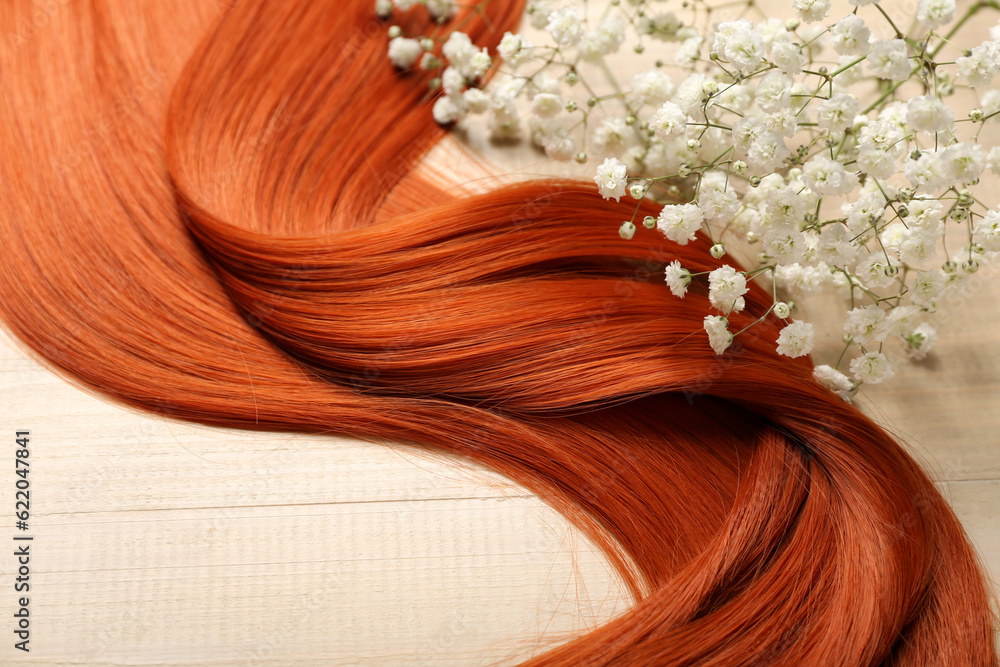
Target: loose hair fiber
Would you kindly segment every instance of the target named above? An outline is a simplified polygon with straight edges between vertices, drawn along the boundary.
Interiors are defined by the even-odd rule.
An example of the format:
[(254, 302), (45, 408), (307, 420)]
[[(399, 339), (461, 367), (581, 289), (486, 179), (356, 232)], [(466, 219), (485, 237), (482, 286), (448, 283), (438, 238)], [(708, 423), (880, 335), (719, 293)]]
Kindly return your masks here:
[[(680, 247), (641, 227), (631, 242), (616, 235), (626, 207), (601, 199), (592, 184), (554, 180), (501, 185), (484, 194), (455, 194), (414, 167), (442, 133), (431, 118), (426, 74), (396, 74), (386, 59), (387, 37), (368, 0), (329, 3), (312, 0), (65, 0), (33, 36), (0, 43), (0, 129), (4, 260), (0, 265), (0, 317), (10, 332), (65, 377), (122, 404), (202, 424), (260, 430), (345, 433), (368, 439), (413, 443), (475, 459), (515, 480), (551, 503), (601, 548), (636, 600), (630, 609), (600, 627), (522, 663), (533, 666), (804, 665), (997, 666), (991, 592), (960, 524), (929, 478), (894, 439), (852, 406), (812, 381), (810, 363), (775, 354), (778, 321), (769, 316), (719, 358), (700, 330), (709, 303), (703, 287), (678, 300), (663, 285), (663, 265), (676, 258), (693, 271), (713, 270), (704, 238)], [(453, 20), (479, 44), (491, 46), (522, 17), (522, 0), (492, 0), (485, 12), (464, 10)], [(744, 312), (730, 316), (737, 331), (767, 312), (771, 296), (754, 284)], [(37, 11), (37, 2), (7, 2), (0, 34), (11, 36)], [(410, 33), (428, 28), (416, 11), (396, 19)]]

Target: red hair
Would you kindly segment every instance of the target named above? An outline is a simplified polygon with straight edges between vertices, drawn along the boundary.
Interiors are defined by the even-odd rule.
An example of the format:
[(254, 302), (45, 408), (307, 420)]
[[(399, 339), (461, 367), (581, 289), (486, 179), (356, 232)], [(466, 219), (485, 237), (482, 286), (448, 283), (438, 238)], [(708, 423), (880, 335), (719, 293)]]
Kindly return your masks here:
[[(412, 166), (443, 134), (431, 119), (426, 75), (394, 73), (386, 57), (387, 37), (369, 2), (249, 1), (222, 6), (216, 0), (80, 0), (67, 3), (31, 41), (2, 44), (0, 122), (4, 203), (0, 224), (8, 249), (0, 270), (0, 317), (11, 332), (66, 376), (124, 404), (199, 423), (240, 428), (342, 433), (416, 443), (476, 458), (546, 498), (600, 545), (637, 600), (628, 613), (528, 662), (532, 665), (997, 665), (989, 590), (961, 526), (926, 474), (884, 430), (812, 380), (809, 362), (780, 357), (773, 350), (779, 324), (769, 319), (746, 333), (722, 357), (714, 355), (701, 328), (708, 297), (696, 286), (684, 301), (672, 297), (663, 284), (663, 265), (676, 258), (694, 272), (713, 269), (704, 238), (681, 248), (642, 228), (630, 242), (616, 235), (626, 207), (600, 199), (591, 183), (548, 181), (503, 186), (486, 194), (455, 196), (422, 177)], [(492, 46), (520, 20), (520, 1), (494, 0), (487, 16), (471, 12), (457, 19), (477, 43)], [(767, 311), (771, 297), (755, 285), (732, 325), (738, 330)], [(32, 2), (13, 2), (2, 19), (9, 28), (31, 17)], [(415, 11), (400, 21), (406, 31), (426, 28)]]

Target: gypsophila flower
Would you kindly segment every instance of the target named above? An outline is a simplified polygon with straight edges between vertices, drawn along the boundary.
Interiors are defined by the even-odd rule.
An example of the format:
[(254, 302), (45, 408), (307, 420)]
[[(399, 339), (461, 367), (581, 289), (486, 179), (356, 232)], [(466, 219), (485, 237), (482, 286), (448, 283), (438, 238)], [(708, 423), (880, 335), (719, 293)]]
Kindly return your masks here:
[(906, 120), (914, 129), (930, 133), (942, 132), (948, 129), (954, 123), (954, 114), (953, 110), (936, 97), (931, 95), (911, 98), (907, 106)]
[(836, 93), (830, 98), (822, 102), (817, 109), (817, 126), (830, 130), (844, 130), (852, 126), (855, 118), (861, 109), (856, 97), (848, 93)]
[(850, 370), (858, 381), (870, 384), (878, 384), (894, 376), (895, 372), (884, 354), (877, 352), (869, 352), (852, 360), (850, 364)]
[(1000, 71), (1000, 43), (988, 41), (972, 49), (970, 55), (959, 57), (956, 62), (959, 75), (963, 77), (974, 87), (988, 86)]
[(691, 281), (691, 275), (689, 271), (683, 268), (678, 260), (674, 260), (665, 267), (665, 281), (673, 295), (682, 298), (686, 295), (687, 288)]
[(658, 217), (656, 227), (666, 238), (681, 245), (685, 245), (696, 238), (696, 233), (703, 223), (703, 215), (699, 207), (695, 204), (671, 205), (664, 206)]
[(826, 195), (843, 195), (853, 190), (858, 184), (858, 178), (855, 172), (848, 172), (841, 163), (825, 156), (819, 155), (805, 164), (802, 175), (803, 181), (810, 189), (819, 194)]
[(932, 302), (939, 297), (945, 288), (947, 282), (944, 276), (937, 270), (919, 272), (910, 285), (910, 299), (914, 304), (922, 306)]
[(616, 158), (606, 158), (598, 168), (594, 181), (598, 186), (600, 194), (606, 199), (613, 199), (617, 202), (625, 193), (627, 182), (627, 167)]
[(584, 34), (584, 29), (582, 25), (580, 16), (573, 8), (563, 8), (554, 11), (550, 14), (545, 29), (553, 38), (559, 46), (574, 46), (580, 41)]
[(956, 8), (955, 0), (920, 0), (917, 9), (917, 19), (922, 23), (933, 29), (938, 28), (948, 23), (953, 19)]
[(777, 352), (782, 355), (795, 358), (810, 354), (815, 344), (815, 333), (814, 326), (810, 323), (798, 320), (789, 324), (782, 329), (777, 340)]
[(533, 97), (531, 109), (533, 113), (541, 118), (552, 118), (561, 112), (563, 107), (563, 101), (559, 96), (549, 93), (539, 93)]
[(903, 81), (910, 77), (911, 67), (908, 60), (907, 44), (901, 39), (877, 41), (872, 47), (866, 62), (868, 69), (879, 78), (895, 81)]
[(632, 92), (638, 104), (659, 105), (666, 101), (675, 91), (674, 83), (666, 73), (658, 70), (651, 70), (636, 74), (632, 82)]
[(988, 251), (1000, 251), (1000, 211), (994, 209), (989, 211), (980, 219), (976, 222), (973, 233), (973, 239)]
[(728, 330), (728, 321), (725, 317), (719, 316), (705, 316), (703, 324), (704, 328), (708, 335), (710, 345), (717, 355), (722, 355), (731, 344), (733, 339), (732, 335)]
[(506, 32), (497, 48), (498, 52), (509, 67), (516, 68), (530, 58), (531, 52), (533, 45), (522, 36)]
[(911, 331), (902, 337), (906, 345), (905, 350), (908, 357), (915, 360), (923, 360), (931, 350), (936, 342), (938, 335), (934, 327), (927, 323), (922, 323)]
[[(459, 6), (456, 0), (375, 0), (375, 12), (385, 20), (395, 11), (425, 11), (436, 24), (424, 34), (408, 34), (418, 23), (388, 26), (390, 61), (400, 71), (420, 66), (417, 81), (434, 100), (432, 115), (441, 125), (485, 129), (492, 140), (527, 140), (552, 160), (591, 163), (599, 194), (616, 202), (629, 193), (634, 211), (616, 223), (620, 237), (631, 240), (640, 224), (683, 246), (696, 238), (703, 225), (711, 243), (697, 249), (715, 260), (731, 255), (752, 257), (744, 272), (731, 265), (705, 271), (711, 311), (704, 325), (714, 350), (722, 354), (743, 331), (729, 332), (728, 313), (745, 310), (748, 276), (774, 282), (771, 312), (787, 321), (776, 340), (778, 354), (795, 357), (808, 354), (818, 333), (809, 323), (792, 320), (791, 300), (807, 305), (820, 293), (843, 299), (844, 347), (835, 358), (852, 359), (851, 370), (861, 383), (877, 383), (893, 375), (885, 355), (901, 348), (911, 360), (923, 357), (938, 335), (929, 322), (950, 296), (970, 288), (970, 277), (1000, 254), (1000, 210), (990, 208), (996, 197), (978, 182), (986, 169), (1000, 176), (1000, 146), (991, 146), (988, 130), (1000, 124), (1000, 25), (985, 42), (971, 43), (962, 30), (991, 3), (972, 3), (954, 28), (955, 0), (917, 0), (911, 10), (883, 3), (877, 10), (847, 11), (828, 0), (793, 0), (782, 15), (717, 18), (726, 0), (705, 0), (661, 9), (642, 0), (611, 3), (595, 14), (580, 0), (528, 0), (526, 11), (534, 43), (508, 31), (494, 51), (487, 51), (447, 20)], [(814, 377), (848, 400), (859, 385), (842, 372), (820, 364)], [(664, 267), (665, 286), (683, 299), (694, 278), (676, 259)], [(646, 198), (665, 204), (657, 217), (638, 215)], [(625, 68), (616, 57), (626, 44), (635, 54)], [(639, 72), (619, 86), (608, 74)], [(671, 42), (670, 53), (656, 49), (657, 41)], [(500, 76), (488, 77), (498, 58)], [(857, 7), (874, 0), (850, 0)]]
[(799, 17), (808, 22), (815, 22), (824, 19), (832, 6), (830, 0), (793, 0), (793, 5), (798, 12)]
[(709, 298), (713, 307), (725, 313), (742, 311), (746, 305), (743, 296), (748, 290), (745, 276), (727, 264), (709, 273), (709, 283), (710, 287)]
[(871, 32), (863, 19), (855, 14), (851, 14), (837, 22), (831, 29), (831, 44), (838, 54), (848, 56), (858, 56), (865, 55), (870, 49)]
[(682, 109), (672, 102), (669, 101), (662, 104), (654, 115), (650, 120), (649, 125), (655, 132), (657, 137), (662, 140), (666, 141), (673, 137), (684, 134), (687, 124), (687, 115)]
[(435, 121), (442, 125), (446, 125), (459, 121), (462, 115), (460, 108), (453, 98), (447, 95), (442, 95), (436, 99), (432, 112)]
[[(713, 51), (729, 63), (744, 73), (748, 73), (755, 69), (762, 61), (765, 55), (763, 39), (754, 29), (753, 24), (745, 19), (741, 19), (731, 22), (721, 23), (716, 29)], [(829, 2), (829, 0), (814, 0), (818, 2)]]
[(854, 388), (854, 384), (847, 376), (828, 365), (817, 365), (813, 371), (813, 376), (819, 383), (838, 394), (844, 401), (850, 401), (850, 395)]
[(423, 50), (418, 40), (401, 37), (397, 37), (389, 40), (388, 53), (389, 59), (393, 65), (399, 69), (404, 70), (411, 68)]
[(940, 161), (947, 179), (955, 183), (969, 183), (979, 178), (986, 166), (985, 151), (980, 144), (961, 142), (949, 146), (941, 152)]
[(885, 323), (885, 312), (880, 307), (874, 306), (857, 307), (848, 312), (848, 316), (844, 326), (844, 331), (852, 336), (855, 342), (861, 345), (866, 345), (871, 341), (880, 342), (884, 341), (889, 332)]

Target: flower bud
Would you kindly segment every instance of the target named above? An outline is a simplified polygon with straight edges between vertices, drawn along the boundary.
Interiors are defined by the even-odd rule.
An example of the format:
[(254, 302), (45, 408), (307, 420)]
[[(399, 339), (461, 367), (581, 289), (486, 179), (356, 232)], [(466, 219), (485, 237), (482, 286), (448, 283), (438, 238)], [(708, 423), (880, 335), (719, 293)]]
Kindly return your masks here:
[(784, 319), (789, 318), (791, 310), (787, 303), (783, 302), (779, 302), (774, 305), (773, 311), (778, 318)]
[(726, 250), (724, 245), (720, 243), (716, 243), (710, 248), (710, 253), (713, 258), (718, 259), (722, 257), (726, 254)]
[(626, 221), (622, 223), (619, 229), (619, 234), (621, 238), (627, 240), (631, 240), (636, 232), (636, 228), (634, 224), (630, 221)]

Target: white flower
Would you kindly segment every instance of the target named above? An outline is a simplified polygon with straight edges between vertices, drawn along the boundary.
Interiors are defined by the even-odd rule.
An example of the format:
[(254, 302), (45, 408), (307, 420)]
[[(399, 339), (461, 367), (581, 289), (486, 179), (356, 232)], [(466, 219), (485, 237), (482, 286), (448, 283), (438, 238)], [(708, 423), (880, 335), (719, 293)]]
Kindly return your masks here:
[(559, 46), (575, 46), (584, 35), (584, 31), (579, 14), (574, 9), (563, 8), (553, 11), (549, 16), (545, 29), (553, 38)]
[(540, 93), (535, 95), (532, 101), (531, 112), (542, 118), (551, 118), (559, 114), (563, 107), (562, 99), (557, 95), (546, 93)]
[(802, 20), (809, 22), (815, 22), (824, 19), (831, 7), (831, 0), (793, 0), (793, 5), (797, 11)]
[(828, 365), (817, 365), (813, 371), (813, 376), (819, 383), (838, 394), (842, 398), (848, 402), (850, 399), (850, 395), (854, 388), (854, 384), (847, 376)]
[(728, 321), (725, 317), (719, 316), (706, 316), (704, 319), (704, 328), (708, 335), (710, 344), (717, 355), (723, 354), (727, 348), (731, 345), (733, 337), (728, 330)]
[(692, 278), (690, 272), (682, 267), (678, 260), (674, 260), (665, 267), (665, 281), (673, 295), (683, 299)]
[(859, 102), (854, 95), (847, 93), (836, 93), (830, 98), (822, 102), (817, 108), (817, 124), (821, 127), (832, 131), (839, 130), (845, 130), (853, 126), (854, 120), (860, 110)]
[(918, 273), (911, 283), (909, 292), (911, 301), (916, 305), (922, 306), (931, 302), (938, 298), (945, 288), (947, 282), (944, 276), (937, 270), (933, 270)]
[(725, 265), (709, 273), (709, 284), (710, 288), (709, 297), (711, 303), (716, 309), (725, 313), (742, 311), (745, 306), (743, 295), (749, 291), (746, 282), (746, 278), (743, 273), (737, 271), (729, 265)]
[(573, 158), (577, 153), (576, 145), (565, 128), (559, 127), (557, 130), (545, 138), (542, 145), (547, 156), (555, 160), (562, 161), (567, 161)]
[(935, 96), (931, 95), (926, 95), (912, 98), (907, 105), (907, 113), (906, 117), (907, 123), (917, 130), (930, 133), (942, 132), (948, 129), (954, 122), (954, 111)]
[(928, 190), (939, 190), (952, 184), (941, 158), (944, 152), (940, 153), (923, 153), (918, 160), (908, 159), (904, 165), (904, 174), (915, 187), (922, 187)]
[(512, 68), (516, 68), (521, 64), (530, 58), (531, 52), (533, 45), (522, 36), (517, 34), (506, 32), (498, 46), (497, 50), (502, 59)]
[(673, 101), (683, 111), (689, 115), (695, 115), (703, 106), (705, 99), (704, 85), (706, 80), (705, 75), (699, 72), (695, 72), (688, 76), (677, 88)]
[(871, 32), (862, 18), (854, 14), (850, 14), (836, 23), (831, 29), (831, 44), (838, 54), (845, 56), (861, 56), (869, 52)]
[(385, 19), (389, 18), (391, 15), (393, 4), (391, 0), (375, 0), (375, 12), (380, 18)]
[(923, 360), (931, 350), (936, 342), (938, 336), (934, 327), (927, 323), (923, 323), (916, 327), (909, 333), (901, 337), (907, 344), (905, 349), (908, 357), (914, 360)]
[(986, 42), (973, 48), (970, 55), (959, 57), (957, 61), (959, 75), (967, 79), (972, 87), (982, 87), (990, 84), (993, 79), (1000, 71), (1000, 44), (993, 42)]
[(786, 34), (775, 40), (771, 48), (770, 58), (773, 63), (786, 74), (792, 75), (799, 74), (802, 70), (802, 66), (805, 60), (804, 56), (799, 45), (793, 42), (790, 35)]
[(732, 220), (739, 210), (740, 206), (736, 193), (732, 189), (726, 190), (715, 188), (707, 188), (703, 187), (697, 203), (703, 214), (704, 219), (712, 223), (725, 224)]
[(453, 0), (426, 0), (425, 4), (431, 17), (440, 20), (445, 20), (451, 18), (455, 13), (457, 9), (457, 3)]
[(891, 365), (883, 354), (879, 352), (869, 352), (852, 360), (850, 364), (850, 370), (858, 381), (870, 384), (878, 384), (894, 376), (894, 372)]
[(918, 266), (927, 262), (935, 256), (939, 235), (924, 229), (912, 228), (904, 231), (897, 249), (900, 261), (911, 266)]
[(525, 12), (530, 18), (530, 22), (533, 28), (540, 30), (545, 28), (552, 12), (549, 8), (548, 3), (544, 0), (532, 0), (527, 3)]
[(417, 0), (393, 0), (393, 4), (402, 11), (406, 11), (413, 7), (417, 2)]
[(860, 149), (857, 160), (857, 165), (861, 171), (875, 178), (882, 179), (887, 179), (894, 175), (898, 170), (897, 158), (888, 152), (883, 150), (865, 146)]
[(393, 65), (397, 68), (403, 70), (409, 69), (416, 61), (423, 51), (419, 41), (415, 39), (400, 37), (395, 37), (389, 41), (388, 52), (388, 56)]
[(452, 97), (457, 97), (461, 96), (467, 84), (466, 79), (453, 67), (447, 67), (443, 72), (441, 76), (441, 82), (442, 90), (448, 95)]
[(802, 258), (805, 242), (804, 236), (795, 225), (784, 223), (774, 223), (765, 232), (762, 241), (766, 253), (781, 264), (788, 264), (797, 262)]
[(703, 40), (701, 37), (692, 37), (685, 40), (678, 49), (675, 55), (675, 60), (678, 65), (683, 66), (693, 65), (700, 57), (700, 51)]
[(662, 104), (649, 122), (649, 126), (653, 129), (660, 140), (666, 141), (673, 137), (683, 135), (687, 126), (687, 115), (677, 104), (668, 101)]
[(917, 9), (917, 19), (932, 29), (936, 29), (948, 23), (953, 19), (956, 8), (955, 0), (920, 0)]
[(846, 217), (846, 224), (852, 233), (858, 234), (880, 220), (883, 215), (887, 203), (882, 193), (876, 190), (862, 193), (855, 202), (843, 205), (842, 210)]
[(773, 135), (778, 135), (786, 137), (792, 137), (796, 133), (798, 125), (798, 116), (790, 109), (784, 109), (778, 112), (770, 114), (764, 118), (764, 122), (766, 129)]
[(859, 147), (883, 151), (895, 157), (901, 156), (905, 151), (905, 144), (904, 140), (906, 133), (899, 124), (887, 119), (878, 119), (867, 124), (861, 129)]
[(472, 88), (465, 90), (462, 94), (465, 106), (468, 108), (469, 112), (474, 114), (483, 113), (488, 110), (490, 102), (489, 95), (482, 90), (477, 88)]
[(1000, 212), (994, 209), (987, 212), (985, 216), (977, 221), (973, 233), (973, 237), (974, 241), (980, 244), (988, 251), (1000, 251)]
[(769, 132), (764, 132), (752, 142), (747, 152), (751, 169), (756, 173), (765, 173), (774, 171), (783, 164), (786, 159), (790, 156), (790, 152), (781, 137)]
[(885, 313), (879, 306), (873, 306), (857, 307), (848, 312), (848, 316), (844, 326), (844, 331), (852, 336), (855, 342), (861, 345), (867, 345), (870, 341), (882, 342), (888, 334)]
[(694, 204), (685, 204), (681, 205), (667, 204), (660, 212), (657, 222), (657, 228), (666, 238), (681, 245), (685, 245), (696, 238), (696, 233), (703, 223), (703, 215), (699, 207)]
[(606, 158), (598, 168), (594, 180), (598, 187), (601, 195), (606, 199), (613, 199), (617, 202), (625, 193), (627, 182), (627, 167), (616, 158)]
[(818, 155), (807, 162), (803, 168), (802, 179), (808, 188), (820, 195), (841, 195), (849, 193), (858, 186), (859, 181), (856, 173), (847, 171), (841, 163), (822, 155)]
[(442, 55), (454, 66), (460, 70), (470, 60), (472, 56), (477, 50), (475, 46), (467, 34), (456, 31), (450, 34), (448, 39), (442, 47)]
[(1000, 122), (1000, 116), (993, 116), (1000, 111), (1000, 90), (994, 89), (990, 89), (980, 93), (980, 105), (986, 117), (991, 115), (990, 122)]
[(879, 78), (897, 81), (903, 81), (909, 78), (911, 69), (908, 59), (907, 46), (904, 40), (900, 39), (878, 41), (873, 45), (866, 62), (869, 70)]
[(869, 253), (861, 258), (855, 270), (856, 275), (869, 287), (887, 287), (893, 284), (895, 277), (889, 271), (899, 268), (891, 264), (881, 250)]
[(950, 145), (941, 153), (940, 160), (943, 170), (950, 181), (957, 183), (969, 183), (979, 178), (986, 166), (985, 153), (982, 145), (974, 143), (963, 142)]
[(987, 165), (993, 173), (1000, 175), (1000, 146), (993, 146), (987, 155), (986, 160)]
[[(740, 19), (736, 21), (721, 23), (716, 30), (713, 51), (744, 73), (751, 73), (762, 61), (765, 53), (763, 39), (750, 22), (745, 19)], [(830, 0), (816, 0), (820, 2), (827, 2)]]
[(432, 114), (436, 122), (442, 125), (448, 125), (461, 119), (463, 115), (461, 107), (456, 103), (455, 99), (447, 95), (440, 95), (434, 103), (432, 110)]
[(771, 71), (762, 78), (758, 84), (755, 93), (755, 98), (758, 106), (764, 111), (770, 113), (779, 111), (788, 107), (791, 100), (791, 90), (792, 80), (778, 71)]
[(815, 344), (815, 332), (813, 324), (802, 321), (794, 321), (782, 329), (777, 340), (777, 352), (782, 355), (795, 358), (810, 354)]
[(640, 104), (659, 105), (666, 101), (673, 93), (676, 87), (668, 75), (658, 70), (651, 70), (634, 75), (632, 86), (632, 93)]

